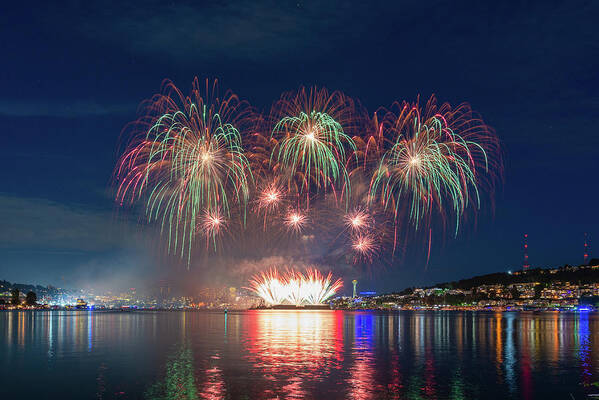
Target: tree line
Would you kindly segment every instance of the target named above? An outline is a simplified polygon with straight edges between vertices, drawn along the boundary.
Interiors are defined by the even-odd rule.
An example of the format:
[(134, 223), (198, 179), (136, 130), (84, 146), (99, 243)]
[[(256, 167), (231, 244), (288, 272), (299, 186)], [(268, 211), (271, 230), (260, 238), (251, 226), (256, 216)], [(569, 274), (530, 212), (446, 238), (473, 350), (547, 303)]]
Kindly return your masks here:
[[(21, 300), (21, 293), (19, 289), (13, 288), (11, 291), (10, 304), (16, 306), (23, 304)], [(32, 291), (26, 292), (24, 304), (28, 306), (33, 306), (37, 305), (37, 294)], [(6, 300), (0, 298), (0, 305), (6, 304)]]

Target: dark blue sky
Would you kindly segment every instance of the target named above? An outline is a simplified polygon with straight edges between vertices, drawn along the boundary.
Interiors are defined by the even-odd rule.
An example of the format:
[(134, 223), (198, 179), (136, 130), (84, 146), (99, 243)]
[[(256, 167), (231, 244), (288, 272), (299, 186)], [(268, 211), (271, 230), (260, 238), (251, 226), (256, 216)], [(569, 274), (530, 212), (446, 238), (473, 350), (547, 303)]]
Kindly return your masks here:
[[(343, 91), (361, 101), (371, 112), (396, 100), (410, 100), (435, 93), (440, 100), (456, 104), (467, 100), (497, 132), (505, 152), (505, 182), (497, 195), (494, 215), (487, 206), (478, 217), (477, 226), (467, 225), (457, 237), (434, 243), (428, 269), (421, 242), (411, 244), (416, 250), (391, 266), (358, 275), (365, 285), (383, 291), (520, 267), (522, 263), (522, 233), (529, 233), (530, 260), (534, 267), (581, 263), (584, 231), (599, 241), (597, 199), (599, 100), (599, 3), (591, 1), (487, 2), (440, 1), (436, 2), (223, 2), (218, 4), (127, 2), (52, 5), (14, 2), (0, 14), (1, 60), (0, 117), (3, 155), (0, 159), (0, 278), (16, 281), (67, 285), (114, 280), (130, 286), (141, 276), (150, 281), (173, 274), (198, 284), (209, 283), (207, 268), (198, 265), (187, 273), (172, 265), (168, 257), (151, 254), (153, 239), (134, 223), (116, 222), (110, 182), (120, 133), (126, 123), (135, 118), (138, 103), (158, 91), (163, 78), (170, 78), (186, 93), (194, 76), (220, 79), (222, 88), (230, 88), (262, 110), (284, 91), (315, 84)], [(230, 271), (218, 279), (233, 281), (244, 274), (234, 266), (219, 266)]]

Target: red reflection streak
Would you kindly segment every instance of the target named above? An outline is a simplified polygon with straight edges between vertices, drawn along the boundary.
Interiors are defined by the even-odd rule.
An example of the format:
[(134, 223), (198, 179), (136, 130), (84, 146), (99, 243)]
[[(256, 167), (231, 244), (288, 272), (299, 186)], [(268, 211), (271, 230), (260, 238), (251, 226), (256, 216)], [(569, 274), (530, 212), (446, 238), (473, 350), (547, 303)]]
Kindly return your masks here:
[[(203, 390), (200, 394), (200, 398), (207, 400), (217, 400), (225, 398), (225, 385), (222, 372), (219, 367), (215, 365), (213, 368), (206, 370), (206, 383)], [(212, 359), (218, 359), (218, 356), (213, 356)]]
[[(391, 359), (391, 381), (388, 385), (388, 391), (390, 399), (400, 399), (400, 392), (403, 387), (401, 382), (402, 378), (399, 359), (398, 348), (394, 345), (390, 345)], [(394, 317), (389, 324), (389, 339), (390, 343), (393, 343), (397, 334), (399, 334), (399, 328), (395, 321)], [(398, 327), (398, 332), (396, 333), (394, 329), (396, 327)]]
[(350, 375), (348, 380), (349, 386), (348, 398), (352, 399), (361, 400), (374, 399), (376, 393), (382, 390), (381, 384), (376, 385), (374, 373), (375, 369), (374, 356), (372, 346), (372, 318), (365, 318), (363, 321), (357, 317), (353, 320), (355, 324), (362, 324), (359, 330), (355, 330), (356, 334), (353, 345), (354, 363), (350, 369)]
[(370, 357), (366, 354), (359, 354), (356, 358), (355, 362), (350, 371), (350, 377), (348, 381), (350, 387), (349, 398), (359, 400), (373, 399), (375, 394), (374, 391), (374, 375), (373, 377), (374, 366)]
[(425, 383), (424, 392), (427, 399), (432, 399), (436, 398), (435, 379), (435, 370), (434, 368), (435, 364), (433, 356), (433, 352), (431, 346), (427, 346), (426, 352), (425, 371)]
[(400, 399), (400, 391), (402, 390), (403, 386), (401, 382), (402, 377), (400, 369), (399, 360), (399, 356), (395, 350), (391, 360), (392, 378), (391, 382), (388, 386), (388, 390), (390, 395), (389, 399)]
[[(401, 382), (402, 377), (401, 372), (399, 358), (399, 346), (398, 342), (397, 345), (390, 346), (391, 356), (391, 382), (387, 385), (388, 397), (390, 399), (400, 399), (403, 386)], [(399, 340), (400, 331), (401, 327), (395, 322), (395, 317), (389, 324), (389, 341), (391, 344), (391, 338)], [(397, 333), (395, 330), (397, 327)]]
[(315, 311), (260, 310), (250, 312), (246, 349), (249, 353), (247, 359), (271, 382), (270, 389), (262, 394), (272, 397), (281, 395), (282, 398), (303, 398), (306, 394), (303, 385), (304, 381), (322, 381), (327, 377), (332, 369), (340, 369), (343, 350), (343, 312)]
[(344, 345), (343, 336), (343, 324), (344, 322), (343, 311), (337, 310), (334, 313), (335, 323), (336, 327), (335, 332), (335, 358), (338, 362), (336, 363), (335, 368), (340, 369), (342, 368), (343, 356), (343, 343)]

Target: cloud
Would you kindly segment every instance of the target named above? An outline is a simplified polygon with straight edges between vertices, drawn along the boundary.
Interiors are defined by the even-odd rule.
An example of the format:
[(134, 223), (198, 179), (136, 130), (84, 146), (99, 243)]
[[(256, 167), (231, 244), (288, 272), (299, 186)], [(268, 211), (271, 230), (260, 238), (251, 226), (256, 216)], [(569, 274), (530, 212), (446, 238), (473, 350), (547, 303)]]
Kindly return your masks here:
[(112, 6), (108, 3), (74, 3), (67, 13), (50, 17), (59, 11), (53, 8), (45, 10), (43, 21), (47, 23), (63, 23), (66, 17), (79, 34), (96, 41), (124, 48), (128, 52), (163, 57), (187, 64), (218, 61), (221, 65), (242, 60), (263, 62), (284, 55), (296, 59), (302, 58), (305, 51), (319, 54), (326, 53), (324, 46), (347, 45), (348, 39), (359, 37), (370, 28), (367, 21), (375, 21), (380, 12), (374, 13), (369, 3), (343, 3), (339, 4), (271, 1), (253, 2), (220, 2), (209, 4), (198, 2), (167, 4), (157, 1), (148, 1), (143, 3), (121, 2)]
[(11, 250), (67, 252), (72, 251), (78, 252), (102, 251), (123, 246), (124, 242), (130, 242), (134, 237), (134, 231), (127, 223), (119, 222), (113, 217), (111, 212), (86, 208), (54, 202), (50, 200), (0, 195), (0, 218), (2, 225), (0, 232), (0, 249)]

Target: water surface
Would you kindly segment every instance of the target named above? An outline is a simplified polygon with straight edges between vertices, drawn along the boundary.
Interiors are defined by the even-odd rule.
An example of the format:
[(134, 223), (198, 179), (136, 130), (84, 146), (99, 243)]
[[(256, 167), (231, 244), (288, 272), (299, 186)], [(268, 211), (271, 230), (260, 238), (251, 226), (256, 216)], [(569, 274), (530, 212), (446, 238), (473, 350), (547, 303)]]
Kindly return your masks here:
[(71, 311), (0, 312), (0, 373), (3, 398), (120, 399), (276, 399), (297, 398), (320, 399), (582, 399), (595, 388), (593, 384), (599, 380), (599, 318), (598, 314), (431, 312), (372, 313), (366, 312), (263, 310), (234, 313), (190, 312), (97, 312)]

